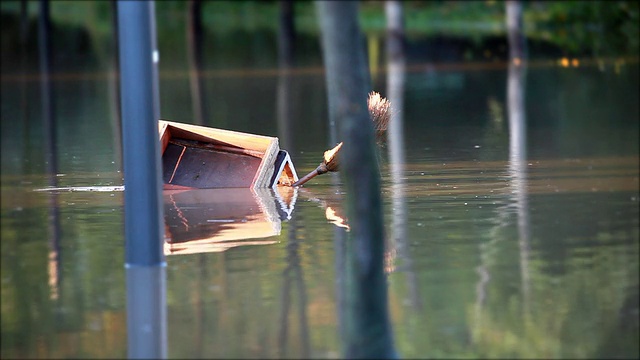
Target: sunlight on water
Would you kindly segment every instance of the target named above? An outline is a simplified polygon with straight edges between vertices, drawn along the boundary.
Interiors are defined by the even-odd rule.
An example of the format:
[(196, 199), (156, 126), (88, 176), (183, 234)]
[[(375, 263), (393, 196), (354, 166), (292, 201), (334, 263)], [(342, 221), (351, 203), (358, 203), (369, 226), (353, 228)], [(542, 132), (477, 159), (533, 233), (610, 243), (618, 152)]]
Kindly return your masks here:
[(124, 186), (77, 186), (75, 187), (52, 187), (35, 189), (32, 191), (41, 192), (45, 191), (54, 192), (61, 192), (65, 191), (74, 192), (107, 192), (124, 191)]

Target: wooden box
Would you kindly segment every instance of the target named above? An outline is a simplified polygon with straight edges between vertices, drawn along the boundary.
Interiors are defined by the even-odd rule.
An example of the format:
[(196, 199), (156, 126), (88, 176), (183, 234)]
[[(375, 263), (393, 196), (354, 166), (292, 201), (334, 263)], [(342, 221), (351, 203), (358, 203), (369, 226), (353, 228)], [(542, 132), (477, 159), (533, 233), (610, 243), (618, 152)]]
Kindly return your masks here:
[(261, 188), (274, 187), (278, 185), (289, 186), (299, 179), (287, 151), (279, 149), (278, 138), (161, 120), (158, 124), (162, 155), (164, 189), (215, 188)]

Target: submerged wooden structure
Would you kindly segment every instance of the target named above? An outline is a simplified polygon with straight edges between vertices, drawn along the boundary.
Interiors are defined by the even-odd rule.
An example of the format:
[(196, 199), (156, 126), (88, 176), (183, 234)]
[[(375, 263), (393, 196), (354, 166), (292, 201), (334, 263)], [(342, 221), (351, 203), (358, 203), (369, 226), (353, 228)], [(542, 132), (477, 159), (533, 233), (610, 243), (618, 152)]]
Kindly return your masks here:
[(279, 148), (278, 138), (194, 125), (164, 120), (159, 120), (158, 126), (162, 155), (164, 189), (229, 188), (273, 188), (279, 185), (290, 186), (299, 180), (288, 152)]
[(162, 173), (165, 203), (165, 232), (164, 255), (222, 251), (236, 246), (272, 244), (277, 241), (268, 238), (280, 234), (280, 220), (290, 218), (296, 196), (296, 189), (291, 186), (299, 179), (288, 152), (279, 148), (278, 138), (161, 120), (157, 123), (161, 148)]

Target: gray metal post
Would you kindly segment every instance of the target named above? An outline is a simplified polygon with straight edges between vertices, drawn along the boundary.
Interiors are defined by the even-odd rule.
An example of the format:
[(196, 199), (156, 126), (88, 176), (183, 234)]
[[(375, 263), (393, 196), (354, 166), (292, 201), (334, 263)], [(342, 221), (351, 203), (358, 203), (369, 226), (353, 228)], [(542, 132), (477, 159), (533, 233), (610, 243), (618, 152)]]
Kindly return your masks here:
[(154, 2), (140, 1), (118, 1), (118, 9), (121, 101), (122, 111), (123, 157), (125, 188), (125, 215), (126, 261), (127, 266), (140, 265), (144, 266), (159, 265), (164, 263), (162, 230), (161, 169), (157, 122), (159, 115), (157, 67), (158, 53), (155, 44), (155, 9)]
[(118, 1), (118, 27), (123, 144), (123, 159), (125, 182), (125, 227), (126, 245), (128, 358), (167, 358), (166, 282), (165, 265), (163, 249), (160, 148), (158, 137), (159, 102), (157, 65), (158, 55), (156, 41), (154, 1)]

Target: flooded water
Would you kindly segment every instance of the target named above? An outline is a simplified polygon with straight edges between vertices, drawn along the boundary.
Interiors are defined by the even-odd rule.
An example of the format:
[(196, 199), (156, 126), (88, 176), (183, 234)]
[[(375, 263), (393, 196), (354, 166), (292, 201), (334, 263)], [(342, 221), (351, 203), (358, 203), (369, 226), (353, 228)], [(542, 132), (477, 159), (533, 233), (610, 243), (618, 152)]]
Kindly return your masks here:
[[(404, 118), (406, 165), (393, 177), (386, 147), (379, 154), (386, 238), (385, 267), (391, 320), (396, 350), (404, 358), (601, 358), (638, 356), (639, 250), (638, 59), (581, 59), (580, 66), (562, 66), (558, 59), (532, 61), (526, 71), (525, 140), (515, 144), (509, 131), (508, 70), (504, 63), (411, 64), (406, 73)], [(2, 67), (2, 173), (1, 177), (2, 271), (2, 358), (120, 358), (127, 355), (127, 309), (124, 255), (122, 178), (114, 85), (109, 66), (90, 64), (53, 76), (57, 147), (55, 176), (47, 176), (39, 76), (21, 76), (18, 67)], [(320, 175), (295, 192), (201, 190), (164, 193), (168, 356), (174, 358), (208, 358), (339, 357), (341, 352), (339, 289), (341, 252), (348, 227), (341, 202), (344, 196), (338, 176)], [(314, 169), (330, 144), (324, 78), (318, 63), (283, 76), (275, 69), (260, 71), (228, 68), (203, 72), (205, 125), (280, 137), (281, 147), (289, 151), (300, 176)], [(187, 69), (161, 62), (161, 117), (167, 120), (195, 123)], [(385, 95), (385, 72), (373, 73), (374, 89)]]

